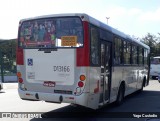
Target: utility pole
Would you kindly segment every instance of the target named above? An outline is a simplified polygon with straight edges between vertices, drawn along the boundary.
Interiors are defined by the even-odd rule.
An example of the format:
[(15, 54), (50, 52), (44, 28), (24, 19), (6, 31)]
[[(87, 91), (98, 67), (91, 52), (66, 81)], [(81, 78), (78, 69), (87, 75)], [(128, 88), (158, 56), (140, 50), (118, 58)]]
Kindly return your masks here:
[(108, 19), (109, 21), (110, 17), (106, 17), (107, 21), (107, 25), (108, 23)]

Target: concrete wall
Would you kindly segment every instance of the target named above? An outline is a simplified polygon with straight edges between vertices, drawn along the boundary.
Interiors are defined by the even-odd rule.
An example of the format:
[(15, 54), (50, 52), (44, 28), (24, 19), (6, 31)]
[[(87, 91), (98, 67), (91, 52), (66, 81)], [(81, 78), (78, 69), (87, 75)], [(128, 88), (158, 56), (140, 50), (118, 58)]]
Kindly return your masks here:
[[(4, 82), (17, 82), (17, 76), (4, 76)], [(2, 80), (1, 77), (0, 75), (0, 80)]]

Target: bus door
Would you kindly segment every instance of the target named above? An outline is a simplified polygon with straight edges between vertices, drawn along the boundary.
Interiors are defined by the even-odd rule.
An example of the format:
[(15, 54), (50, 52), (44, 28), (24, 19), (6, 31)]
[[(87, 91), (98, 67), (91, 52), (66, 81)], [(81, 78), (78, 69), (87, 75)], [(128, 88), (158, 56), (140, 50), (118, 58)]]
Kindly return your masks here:
[(101, 90), (100, 95), (100, 99), (99, 103), (101, 104), (102, 102), (103, 104), (109, 102), (110, 91), (111, 83), (111, 52), (112, 46), (111, 48), (111, 43), (107, 42), (102, 42), (101, 45), (101, 83), (100, 87), (101, 85), (100, 90), (101, 88), (100, 92)]

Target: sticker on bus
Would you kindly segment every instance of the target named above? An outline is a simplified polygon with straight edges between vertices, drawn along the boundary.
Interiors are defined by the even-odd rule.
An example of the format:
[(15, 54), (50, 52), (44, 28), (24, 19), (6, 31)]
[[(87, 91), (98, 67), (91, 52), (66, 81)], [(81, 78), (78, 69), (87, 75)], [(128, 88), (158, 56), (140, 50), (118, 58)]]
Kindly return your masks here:
[(27, 72), (27, 75), (28, 79), (35, 79), (35, 72)]
[(77, 44), (77, 36), (62, 36), (61, 39), (61, 46), (76, 46)]
[(51, 87), (55, 87), (55, 82), (49, 81), (44, 81), (43, 86)]
[(28, 58), (27, 63), (28, 61), (28, 66), (33, 66), (33, 59), (32, 58)]

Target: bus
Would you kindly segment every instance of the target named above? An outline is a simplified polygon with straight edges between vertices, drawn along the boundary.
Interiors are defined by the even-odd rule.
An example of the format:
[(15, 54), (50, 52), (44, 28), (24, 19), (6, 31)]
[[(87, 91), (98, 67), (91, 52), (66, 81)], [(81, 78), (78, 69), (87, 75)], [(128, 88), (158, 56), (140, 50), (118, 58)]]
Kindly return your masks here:
[[(151, 63), (150, 70), (150, 74), (151, 78), (156, 79), (158, 78), (159, 76), (160, 78), (160, 56), (156, 56), (156, 57), (151, 58)], [(160, 81), (160, 79), (159, 77), (159, 81)]]
[(98, 109), (105, 105), (115, 102), (120, 105), (123, 101), (124, 97), (134, 92), (143, 90), (143, 87), (148, 85), (149, 81), (149, 60), (150, 48), (141, 42), (133, 39), (129, 36), (115, 29), (84, 13), (73, 13), (71, 14), (59, 14), (47, 15), (24, 19), (20, 20), (18, 33), (17, 58), (18, 93), (21, 99), (26, 100), (37, 101), (41, 100), (53, 103), (67, 103), (92, 109)]

